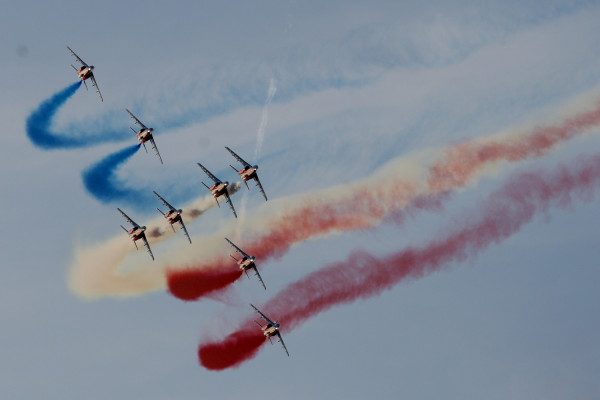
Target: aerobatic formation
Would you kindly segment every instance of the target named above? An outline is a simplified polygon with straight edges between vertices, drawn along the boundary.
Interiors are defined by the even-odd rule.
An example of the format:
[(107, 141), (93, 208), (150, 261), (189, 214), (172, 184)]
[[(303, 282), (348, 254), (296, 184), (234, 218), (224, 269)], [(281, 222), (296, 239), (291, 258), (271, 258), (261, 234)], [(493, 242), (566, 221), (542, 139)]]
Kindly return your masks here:
[[(199, 180), (211, 194), (193, 204), (178, 209), (153, 190), (153, 194), (168, 210), (156, 209), (161, 213), (160, 221), (139, 225), (121, 209), (116, 208), (131, 227), (121, 226), (135, 246), (121, 245), (125, 240), (122, 236), (92, 250), (80, 252), (71, 273), (76, 291), (95, 297), (110, 295), (135, 295), (165, 287), (174, 296), (184, 301), (193, 301), (225, 289), (251, 269), (262, 288), (268, 289), (256, 265), (257, 255), (263, 262), (283, 255), (292, 245), (327, 234), (371, 228), (387, 220), (401, 225), (403, 215), (419, 210), (437, 208), (458, 189), (463, 188), (501, 162), (515, 162), (542, 157), (561, 143), (600, 127), (600, 105), (595, 104), (594, 108), (582, 110), (557, 123), (512, 135), (498, 135), (391, 161), (378, 173), (359, 181), (307, 195), (272, 200), (248, 220), (252, 235), (239, 235), (243, 222), (243, 202), (239, 221), (231, 196), (241, 187), (241, 183), (221, 180), (200, 163), (196, 163), (212, 182), (210, 186)], [(206, 369), (219, 370), (237, 366), (254, 356), (266, 340), (279, 342), (286, 354), (290, 355), (282, 337), (280, 321), (285, 321), (287, 330), (292, 330), (311, 317), (336, 305), (375, 295), (409, 278), (421, 277), (453, 261), (461, 261), (493, 243), (501, 241), (518, 231), (537, 211), (546, 209), (549, 204), (566, 205), (564, 199), (573, 194), (588, 194), (600, 186), (600, 155), (579, 160), (577, 165), (559, 168), (555, 171), (536, 171), (509, 178), (506, 184), (463, 219), (461, 226), (453, 226), (424, 246), (406, 248), (382, 258), (358, 250), (345, 260), (330, 264), (287, 286), (261, 308), (249, 304), (263, 322), (247, 320), (237, 331), (216, 340), (204, 338), (198, 347), (198, 360)], [(153, 128), (147, 127), (129, 109), (124, 108), (138, 129), (131, 128), (139, 143), (109, 156), (85, 173), (85, 183), (102, 195), (111, 177), (104, 167), (124, 161), (149, 143), (162, 165), (163, 161), (158, 149)], [(184, 222), (190, 223), (216, 204), (220, 208), (219, 197), (226, 202), (234, 217), (222, 231), (193, 242)], [(49, 104), (62, 105), (88, 79), (103, 102), (94, 72), (94, 66), (86, 64), (71, 48), (66, 47), (81, 65), (75, 68), (80, 82), (55, 96), (36, 112), (45, 116), (44, 129), (52, 118)], [(171, 264), (173, 253), (155, 255), (150, 247), (176, 233), (175, 225), (179, 226), (189, 244), (176, 243), (187, 248), (177, 259), (184, 267)], [(266, 202), (267, 196), (257, 173), (258, 167), (247, 162), (229, 147), (224, 147), (243, 168), (230, 166), (248, 189), (252, 179)], [(144, 254), (140, 268), (129, 274), (115, 272), (128, 253), (138, 249), (141, 242), (156, 267), (152, 267)], [(50, 141), (39, 128), (31, 127), (28, 119), (28, 134), (41, 142)], [(87, 261), (94, 259), (108, 264), (108, 257), (97, 257), (102, 253), (110, 253), (110, 265), (97, 266)], [(227, 258), (223, 238), (231, 251)], [(90, 280), (80, 279), (87, 274), (94, 277)], [(161, 223), (172, 228), (162, 231)], [(171, 200), (173, 194), (161, 193)], [(268, 103), (275, 92), (269, 91)]]
[[(224, 197), (235, 218), (238, 218), (230, 196), (236, 185), (219, 179), (201, 164), (197, 164), (214, 183), (210, 187), (203, 182), (202, 183), (211, 193), (220, 208), (218, 199), (220, 195)], [(128, 108), (124, 109), (140, 129), (136, 131), (133, 127), (129, 127), (139, 140), (138, 148), (141, 144), (147, 152), (146, 143), (148, 141), (162, 165), (163, 160), (159, 152), (153, 133), (154, 129), (145, 125)], [(234, 166), (230, 165), (242, 180), (248, 189), (247, 180), (254, 180), (266, 202), (267, 196), (257, 174), (258, 165), (251, 165), (228, 147), (224, 148), (244, 167), (238, 171)], [(143, 244), (152, 260), (155, 260), (148, 238), (146, 226), (140, 226), (123, 211), (117, 207), (117, 209), (131, 226), (130, 230), (120, 225), (133, 242), (137, 251), (138, 247), (137, 241), (142, 240)], [(178, 222), (190, 244), (193, 244), (182, 218), (183, 210), (175, 208), (155, 191), (153, 191), (154, 195), (169, 209), (165, 212), (157, 208), (175, 232), (173, 225)], [(228, 239), (224, 239), (243, 257), (239, 260), (232, 255), (230, 255), (238, 264), (241, 271), (247, 274), (247, 269), (252, 269), (265, 290), (266, 286), (254, 262), (256, 256), (250, 256)], [(93, 73), (94, 67), (85, 63), (68, 45), (68, 49), (81, 65), (79, 69), (73, 66), (82, 82), (87, 86), (84, 80), (91, 79), (93, 88), (94, 86), (102, 102), (103, 98)], [(277, 336), (289, 357), (289, 354), (279, 332), (279, 324), (270, 320), (256, 308), (252, 306), (268, 324), (261, 328), (267, 338)]]

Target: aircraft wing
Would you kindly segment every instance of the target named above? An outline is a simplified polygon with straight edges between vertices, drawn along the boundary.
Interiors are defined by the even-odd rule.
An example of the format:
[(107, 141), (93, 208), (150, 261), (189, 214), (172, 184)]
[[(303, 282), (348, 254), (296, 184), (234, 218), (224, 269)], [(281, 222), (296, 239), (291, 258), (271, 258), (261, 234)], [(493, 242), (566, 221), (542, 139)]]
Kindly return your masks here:
[(153, 261), (154, 259), (154, 257), (152, 252), (148, 241), (145, 234), (142, 237), (144, 244), (152, 259)]
[(232, 242), (227, 238), (224, 239), (241, 254), (246, 257), (248, 258), (251, 257), (247, 254)]
[(101, 94), (100, 90), (98, 86), (95, 78), (93, 74), (91, 76), (92, 84), (96, 89), (96, 91), (100, 98), (103, 103), (103, 98)]
[(68, 45), (67, 47), (68, 49), (75, 58), (84, 66), (88, 67), (88, 64), (87, 64), (71, 49)]
[(251, 167), (251, 165), (244, 160), (233, 151), (229, 148), (226, 145), (225, 147), (231, 154), (234, 157), (241, 163), (246, 167)]
[(237, 218), (237, 215), (231, 200), (228, 192), (226, 189), (224, 194), (226, 198), (226, 200), (235, 217)]
[(274, 325), (275, 323), (272, 321), (267, 317), (259, 310), (254, 306), (255, 305), (250, 304), (261, 317), (270, 324)]
[(148, 128), (139, 120), (139, 119), (134, 116), (130, 110), (126, 109), (126, 110), (132, 119), (134, 119), (135, 123), (138, 124), (141, 128), (146, 129)]
[(259, 273), (257, 267), (256, 269), (256, 265), (255, 264), (253, 270), (254, 268), (257, 277), (265, 290), (266, 290), (266, 286)]
[(265, 200), (266, 201), (267, 201), (267, 197), (265, 192), (260, 181), (258, 177), (258, 175), (256, 175), (254, 179), (256, 182), (256, 184), (261, 192)]
[(180, 219), (181, 228), (185, 231), (184, 232), (185, 236), (187, 237), (190, 244), (192, 243), (191, 239), (185, 226), (182, 219)]
[(171, 210), (175, 210), (176, 209), (163, 198), (157, 193), (154, 190), (153, 192), (159, 199), (163, 204)]
[(281, 344), (288, 357), (289, 357), (289, 353), (286, 347), (281, 335), (279, 331), (277, 331), (277, 334), (279, 341)]
[(212, 179), (214, 183), (218, 184), (222, 182), (217, 178), (201, 164), (199, 163), (197, 163), (202, 170)]
[(119, 208), (117, 208), (117, 209), (130, 224), (137, 228), (139, 227), (139, 225), (129, 217)]
[(155, 150), (156, 154), (158, 157), (162, 165), (163, 163), (163, 161), (161, 157), (157, 147), (153, 135), (150, 140), (152, 144), (153, 149)]

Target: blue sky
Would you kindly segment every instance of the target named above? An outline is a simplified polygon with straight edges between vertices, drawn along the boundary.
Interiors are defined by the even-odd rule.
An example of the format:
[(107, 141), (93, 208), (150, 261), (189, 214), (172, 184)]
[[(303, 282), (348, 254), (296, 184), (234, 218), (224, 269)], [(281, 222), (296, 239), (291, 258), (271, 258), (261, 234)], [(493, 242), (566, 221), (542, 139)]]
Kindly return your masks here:
[[(110, 154), (135, 144), (126, 107), (155, 131), (164, 166), (151, 154), (140, 150), (118, 170), (120, 182), (149, 196), (131, 215), (135, 219), (156, 218), (151, 190), (183, 200), (202, 194), (200, 161), (217, 175), (230, 173), (227, 146), (252, 159), (271, 79), (278, 88), (269, 106), (264, 145), (259, 156), (261, 179), (270, 199), (300, 194), (366, 177), (392, 158), (559, 118), (581, 96), (599, 97), (600, 65), (597, 49), (599, 6), (596, 2), (526, 1), (480, 2), (277, 2), (212, 4), (64, 1), (45, 4), (8, 1), (0, 16), (2, 63), (0, 106), (4, 227), (2, 237), (3, 277), (0, 281), (0, 391), (7, 398), (165, 399), (258, 398), (271, 393), (285, 398), (364, 397), (535, 399), (596, 398), (599, 394), (598, 314), (597, 203), (577, 201), (568, 209), (548, 209), (514, 236), (466, 262), (453, 264), (423, 279), (404, 283), (371, 299), (331, 309), (285, 335), (290, 359), (276, 346), (264, 348), (257, 357), (238, 368), (214, 374), (199, 367), (195, 351), (203, 333), (232, 326), (251, 313), (247, 303), (262, 304), (284, 286), (327, 263), (344, 259), (353, 249), (364, 248), (383, 256), (411, 244), (422, 244), (496, 188), (514, 171), (572, 162), (578, 154), (593, 154), (598, 144), (597, 130), (567, 143), (543, 159), (507, 166), (457, 194), (442, 212), (420, 213), (401, 227), (385, 224), (373, 230), (320, 238), (295, 246), (284, 258), (270, 262), (261, 273), (270, 288), (266, 293), (252, 281), (236, 282), (231, 300), (184, 303), (161, 291), (130, 299), (82, 300), (68, 290), (67, 271), (77, 245), (102, 241), (119, 233), (118, 203), (103, 203), (86, 192), (81, 172)], [(25, 133), (25, 120), (41, 102), (76, 81), (66, 44), (93, 66), (105, 101), (100, 102), (93, 90), (78, 89), (56, 116), (54, 128), (65, 135), (111, 136), (79, 149), (42, 150), (32, 144)], [(231, 222), (230, 210), (213, 208), (188, 227), (192, 236), (206, 234)], [(263, 199), (254, 190), (246, 195), (248, 214), (262, 205)], [(237, 208), (242, 196), (233, 196)]]

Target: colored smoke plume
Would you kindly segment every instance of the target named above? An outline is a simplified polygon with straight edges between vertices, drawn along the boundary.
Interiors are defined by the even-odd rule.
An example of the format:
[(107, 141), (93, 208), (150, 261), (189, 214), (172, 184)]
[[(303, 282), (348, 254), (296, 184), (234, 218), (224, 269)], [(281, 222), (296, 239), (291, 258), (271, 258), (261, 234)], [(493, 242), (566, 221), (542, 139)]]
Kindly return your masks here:
[(66, 102), (79, 88), (82, 82), (78, 81), (61, 90), (42, 102), (29, 116), (26, 121), (26, 133), (31, 142), (42, 149), (81, 147), (81, 139), (71, 138), (64, 138), (52, 132), (51, 127), (52, 121), (59, 110)]
[(263, 335), (262, 331), (254, 327), (237, 331), (229, 335), (222, 342), (209, 342), (198, 348), (198, 356), (203, 366), (208, 369), (215, 370), (222, 370), (228, 368), (239, 366), (242, 362), (255, 356), (262, 344), (266, 341), (266, 337)]
[[(539, 211), (545, 211), (552, 205), (563, 207), (570, 205), (573, 197), (588, 201), (592, 201), (594, 192), (600, 185), (600, 155), (580, 158), (572, 168), (560, 166), (550, 173), (534, 172), (512, 176), (503, 187), (489, 196), (486, 201), (460, 218), (439, 238), (422, 247), (410, 247), (389, 256), (380, 258), (363, 251), (355, 251), (344, 261), (328, 265), (287, 286), (262, 307), (265, 314), (280, 321), (284, 333), (292, 330), (308, 319), (335, 306), (371, 297), (391, 288), (407, 279), (417, 279), (437, 270), (449, 263), (462, 261), (474, 256), (491, 244), (498, 243), (514, 234)], [(222, 369), (235, 366), (255, 355), (261, 343), (255, 342), (256, 349), (245, 347), (238, 357), (232, 356), (239, 345), (232, 339), (249, 330), (248, 320), (240, 330), (228, 335), (224, 341), (201, 343), (198, 351), (200, 363), (208, 369)], [(227, 355), (218, 363), (217, 350)]]
[[(243, 247), (250, 249), (264, 260), (273, 257), (279, 257), (286, 253), (292, 245), (312, 238), (334, 232), (369, 228), (379, 223), (389, 216), (397, 217), (409, 204), (414, 211), (429, 197), (437, 200), (441, 194), (464, 187), (486, 168), (500, 161), (514, 162), (543, 156), (556, 145), (600, 124), (600, 107), (592, 110), (580, 113), (556, 125), (536, 128), (526, 135), (504, 137), (500, 135), (484, 139), (480, 139), (445, 149), (441, 158), (429, 167), (425, 187), (418, 188), (414, 182), (407, 181), (406, 176), (388, 180), (384, 187), (381, 179), (373, 178), (352, 187), (333, 199), (323, 199), (321, 195), (316, 196), (317, 200), (293, 207), (282, 217), (277, 217), (268, 224), (269, 228), (257, 235), (248, 235), (255, 238), (248, 243), (242, 242)], [(397, 171), (402, 169), (390, 162), (383, 170)], [(196, 280), (202, 274), (203, 264), (197, 268)], [(178, 291), (172, 288), (171, 293), (179, 297)], [(200, 290), (195, 298), (201, 297)], [(190, 293), (186, 291), (188, 300)]]
[[(352, 230), (370, 229), (390, 217), (397, 221), (409, 205), (414, 211), (427, 199), (439, 199), (440, 195), (473, 183), (485, 173), (496, 173), (491, 167), (502, 167), (501, 161), (511, 162), (536, 158), (544, 155), (561, 143), (600, 125), (600, 106), (589, 110), (577, 112), (555, 124), (515, 134), (500, 134), (435, 151), (431, 150), (393, 160), (380, 168), (375, 174), (356, 182), (298, 196), (271, 200), (248, 215), (244, 228), (236, 244), (249, 253), (257, 256), (259, 262), (284, 255), (290, 246), (315, 237)], [(166, 257), (171, 261), (166, 271), (169, 275), (178, 270), (196, 270), (195, 274), (188, 271), (187, 275), (199, 279), (203, 269), (212, 269), (211, 264), (220, 262), (228, 250), (222, 237), (235, 237), (236, 225), (228, 223), (219, 230), (195, 240), (194, 245), (184, 249), (168, 249)], [(202, 290), (195, 294), (189, 292), (190, 285), (181, 295), (176, 287), (168, 288), (172, 294), (186, 300), (202, 297)], [(168, 276), (161, 279), (166, 282), (170, 281)]]
[(176, 269), (167, 273), (167, 282), (169, 291), (178, 298), (185, 301), (193, 301), (229, 286), (243, 274), (242, 270), (230, 259), (223, 259), (211, 264), (210, 267), (202, 268)]
[(558, 124), (544, 127), (537, 127), (527, 134), (514, 137), (504, 137), (500, 136), (486, 139), (471, 141), (460, 145), (449, 147), (445, 150), (445, 157), (431, 166), (428, 180), (429, 192), (437, 193), (465, 186), (478, 173), (486, 166), (501, 161), (512, 162), (541, 157), (545, 155), (557, 145), (600, 125), (600, 102), (596, 100), (596, 107), (592, 109), (569, 118)]
[[(76, 246), (75, 256), (70, 268), (68, 279), (70, 288), (77, 296), (90, 300), (105, 296), (124, 297), (136, 296), (151, 291), (162, 289), (166, 287), (165, 277), (167, 268), (177, 257), (165, 256), (152, 247), (157, 259), (152, 263), (145, 252), (138, 252), (128, 237), (117, 225), (124, 219), (115, 211), (115, 236), (98, 244), (84, 246), (80, 245)], [(177, 253), (183, 254), (191, 246), (176, 226), (176, 233), (168, 226), (169, 224), (162, 215), (158, 215), (154, 218), (138, 224), (148, 226), (148, 237), (150, 245), (154, 246), (177, 234), (182, 236), (168, 245)], [(183, 206), (182, 218), (188, 229), (192, 222), (209, 209), (216, 206), (214, 198), (209, 194)], [(241, 186), (240, 182), (235, 182), (228, 188), (230, 195), (237, 193)], [(237, 266), (233, 263), (233, 272)], [(161, 203), (155, 198), (157, 205)]]
[(139, 150), (141, 144), (136, 144), (124, 148), (105, 157), (96, 163), (87, 168), (82, 174), (83, 183), (86, 189), (90, 194), (103, 203), (108, 203), (118, 201), (123, 204), (131, 205), (140, 197), (137, 192), (129, 188), (117, 179), (116, 174), (118, 168)]

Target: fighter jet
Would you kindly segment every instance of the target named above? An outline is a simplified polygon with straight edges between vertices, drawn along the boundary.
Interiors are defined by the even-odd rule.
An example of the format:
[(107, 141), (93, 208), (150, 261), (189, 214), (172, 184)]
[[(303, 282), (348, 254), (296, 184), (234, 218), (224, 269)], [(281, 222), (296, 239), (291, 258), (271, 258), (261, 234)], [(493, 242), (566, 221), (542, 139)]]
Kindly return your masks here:
[(154, 149), (162, 165), (163, 162), (157, 147), (152, 133), (154, 129), (146, 127), (139, 119), (134, 116), (130, 110), (126, 109), (127, 112), (135, 122), (136, 124), (140, 126), (140, 130), (136, 132), (136, 130), (131, 127), (130, 128), (136, 135), (141, 144), (143, 145), (147, 153), (147, 149), (145, 145), (146, 141), (150, 141), (153, 149)]
[(227, 181), (223, 182), (217, 178), (201, 164), (197, 163), (202, 170), (213, 180), (214, 184), (210, 187), (203, 182), (202, 183), (212, 194), (216, 201), (218, 206), (220, 207), (218, 199), (221, 195), (224, 195), (228, 204), (234, 215), (237, 218), (236, 212), (232, 203), (227, 189), (229, 184)]
[(136, 242), (137, 240), (141, 239), (143, 240), (148, 252), (154, 261), (154, 257), (149, 245), (148, 241), (144, 232), (146, 231), (146, 226), (140, 226), (129, 217), (119, 208), (116, 209), (123, 215), (123, 217), (133, 226), (129, 231), (121, 225), (122, 229), (128, 234), (133, 241), (137, 250), (138, 248)]
[(254, 179), (265, 200), (267, 201), (267, 197), (259, 179), (257, 173), (258, 165), (252, 166), (244, 160), (233, 151), (226, 146), (225, 147), (232, 155), (235, 158), (244, 166), (241, 170), (237, 170), (234, 166), (230, 165), (240, 176), (244, 182), (247, 188), (249, 189), (247, 181), (251, 179)]
[(96, 88), (96, 91), (102, 102), (103, 99), (95, 78), (93, 73), (94, 67), (93, 65), (89, 65), (84, 62), (68, 45), (67, 48), (75, 58), (81, 63), (81, 66), (78, 70), (75, 66), (71, 64), (73, 68), (77, 73), (79, 78), (84, 84), (87, 91), (87, 85), (85, 81), (89, 78), (92, 82), (92, 86)]
[(229, 256), (237, 262), (239, 266), (244, 272), (248, 276), (247, 269), (253, 269), (257, 277), (265, 290), (267, 289), (259, 273), (255, 264), (256, 256), (250, 256), (247, 254), (227, 238), (224, 239), (243, 257), (241, 259), (237, 259), (231, 255)]
[(176, 231), (172, 224), (179, 222), (181, 227), (184, 231), (185, 236), (187, 237), (190, 244), (192, 243), (190, 237), (182, 219), (182, 209), (176, 209), (159, 195), (159, 194), (154, 191), (153, 192), (165, 206), (170, 209), (165, 213), (161, 211), (161, 210), (157, 208), (158, 211), (167, 219), (171, 226), (174, 232)]
[(276, 321), (272, 321), (253, 305), (250, 304), (255, 310), (268, 324), (263, 327), (259, 322), (255, 321), (261, 328), (265, 336), (271, 341), (271, 337), (276, 336), (278, 337), (278, 340), (281, 344), (284, 350), (289, 358), (289, 353), (286, 347), (279, 331), (281, 325)]

